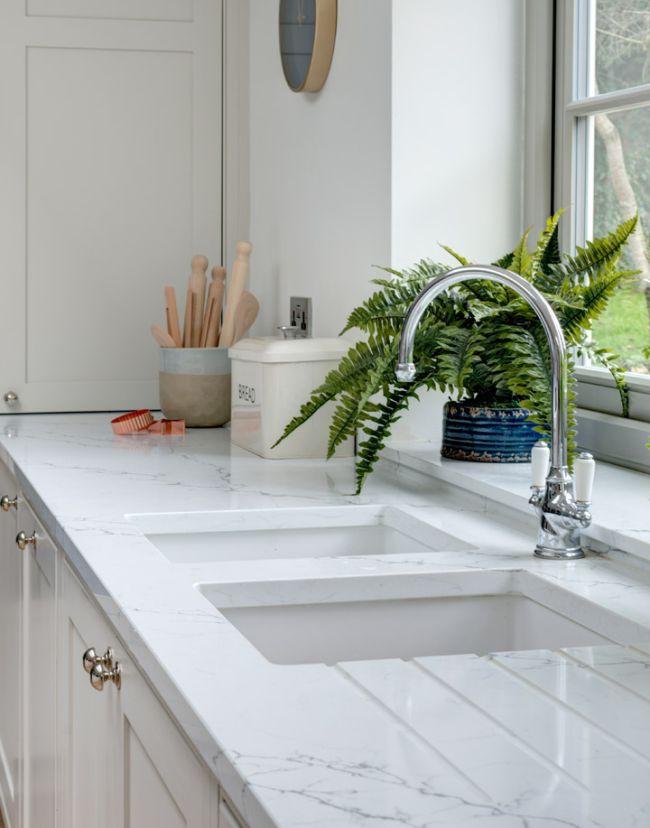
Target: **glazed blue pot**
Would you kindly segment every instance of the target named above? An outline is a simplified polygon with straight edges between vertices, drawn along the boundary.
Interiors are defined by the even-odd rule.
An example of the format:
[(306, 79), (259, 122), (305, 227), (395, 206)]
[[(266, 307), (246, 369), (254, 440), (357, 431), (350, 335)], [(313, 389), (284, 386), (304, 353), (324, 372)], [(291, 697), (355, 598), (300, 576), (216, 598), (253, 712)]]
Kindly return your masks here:
[(443, 418), (443, 440), (441, 455), (446, 458), (466, 461), (500, 463), (519, 463), (530, 462), (532, 447), (540, 437), (539, 433), (534, 431), (534, 425), (527, 419), (530, 412), (522, 408), (495, 408), (463, 402), (447, 402), (444, 407)]

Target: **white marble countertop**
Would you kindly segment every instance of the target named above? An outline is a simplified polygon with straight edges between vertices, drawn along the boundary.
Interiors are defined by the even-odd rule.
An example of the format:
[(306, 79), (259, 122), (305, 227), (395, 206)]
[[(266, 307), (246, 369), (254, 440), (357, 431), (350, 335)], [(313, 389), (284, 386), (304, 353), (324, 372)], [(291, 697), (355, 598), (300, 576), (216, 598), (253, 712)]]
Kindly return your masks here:
[[(555, 826), (650, 826), (650, 646), (650, 573), (645, 562), (628, 554), (596, 555), (566, 565), (533, 559), (534, 519), (495, 505), (486, 497), (487, 489), (466, 493), (388, 461), (373, 475), (361, 499), (352, 497), (352, 461), (264, 461), (229, 445), (227, 430), (195, 431), (182, 438), (112, 436), (106, 414), (5, 417), (0, 422), (0, 456), (14, 467), (27, 497), (110, 618), (136, 660), (252, 828), (312, 826), (496, 826), (500, 828)], [(630, 644), (497, 654), (358, 661), (335, 664), (270, 664), (194, 586), (199, 582), (216, 583), (225, 596), (257, 581), (274, 581), (279, 602), (287, 582), (304, 585), (305, 600), (318, 600), (318, 590), (334, 585), (352, 595), (383, 587), (427, 591), (429, 579), (442, 573), (450, 594), (462, 594), (474, 577), (487, 573), (506, 590), (524, 587), (541, 601), (546, 592), (562, 588), (568, 615), (605, 609), (611, 622), (611, 637)], [(301, 507), (353, 509), (356, 504), (390, 504), (436, 530), (456, 535), (462, 542), (460, 550), (349, 558), (173, 564), (146, 539), (129, 514), (207, 512), (202, 521), (246, 519), (247, 510)]]

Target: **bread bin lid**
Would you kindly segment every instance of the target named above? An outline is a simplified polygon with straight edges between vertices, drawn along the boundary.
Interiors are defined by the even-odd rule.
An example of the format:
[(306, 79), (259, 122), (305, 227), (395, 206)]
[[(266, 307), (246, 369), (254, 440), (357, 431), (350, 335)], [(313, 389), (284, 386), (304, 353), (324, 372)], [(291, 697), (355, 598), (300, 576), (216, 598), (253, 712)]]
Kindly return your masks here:
[(339, 360), (349, 350), (350, 342), (340, 338), (311, 338), (286, 340), (278, 337), (251, 337), (239, 341), (229, 349), (228, 354), (230, 358), (238, 360), (265, 363), (284, 363)]

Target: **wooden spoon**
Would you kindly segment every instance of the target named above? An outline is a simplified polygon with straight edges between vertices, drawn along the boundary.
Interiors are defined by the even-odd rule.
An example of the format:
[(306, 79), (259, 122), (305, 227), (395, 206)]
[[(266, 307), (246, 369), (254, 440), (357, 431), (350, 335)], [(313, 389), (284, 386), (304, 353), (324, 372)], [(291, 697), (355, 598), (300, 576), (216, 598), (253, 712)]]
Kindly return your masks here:
[(225, 268), (216, 265), (212, 270), (212, 281), (208, 295), (207, 302), (203, 324), (203, 328), (201, 342), (201, 347), (215, 347), (219, 339), (221, 324), (222, 307), (225, 284), (225, 279), (226, 273)]
[(243, 338), (258, 316), (259, 310), (259, 302), (253, 294), (247, 291), (244, 291), (238, 304), (235, 316), (234, 327), (234, 332), (232, 344), (234, 344)]
[(207, 277), (208, 259), (202, 255), (194, 255), (191, 261), (192, 272), (189, 281), (189, 287), (191, 291), (196, 297), (192, 308), (191, 343), (191, 347), (199, 347), (201, 337), (205, 300)]
[(175, 341), (172, 336), (165, 331), (161, 326), (155, 324), (151, 326), (151, 331), (152, 335), (158, 344), (162, 347), (177, 347)]
[(251, 243), (247, 241), (241, 241), (237, 243), (237, 254), (234, 264), (228, 292), (226, 308), (219, 343), (220, 347), (228, 347), (234, 342), (234, 322), (238, 304), (245, 289), (249, 270), (249, 259), (252, 249)]

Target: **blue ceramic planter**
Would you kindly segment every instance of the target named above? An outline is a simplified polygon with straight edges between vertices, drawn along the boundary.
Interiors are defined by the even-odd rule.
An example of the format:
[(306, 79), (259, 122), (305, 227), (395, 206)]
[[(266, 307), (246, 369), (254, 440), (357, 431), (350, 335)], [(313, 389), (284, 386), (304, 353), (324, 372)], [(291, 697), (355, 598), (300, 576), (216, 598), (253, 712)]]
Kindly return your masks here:
[(447, 402), (444, 407), (442, 456), (451, 459), (479, 462), (506, 463), (521, 463), (530, 461), (532, 447), (541, 436), (533, 430), (533, 424), (528, 421), (529, 411), (521, 408), (492, 408), (464, 402)]

